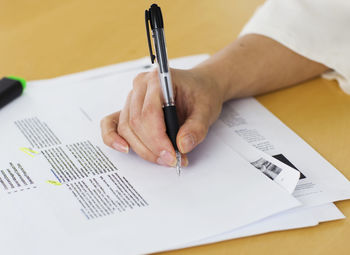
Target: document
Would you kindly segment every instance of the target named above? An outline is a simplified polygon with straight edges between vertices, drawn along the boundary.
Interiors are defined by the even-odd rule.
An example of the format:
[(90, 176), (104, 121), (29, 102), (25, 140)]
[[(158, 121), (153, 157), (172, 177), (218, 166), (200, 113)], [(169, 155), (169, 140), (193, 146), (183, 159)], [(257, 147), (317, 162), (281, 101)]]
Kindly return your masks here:
[(277, 215), (271, 216), (258, 222), (245, 226), (232, 231), (200, 240), (195, 242), (184, 244), (183, 246), (177, 247), (177, 249), (182, 248), (201, 245), (223, 241), (232, 239), (237, 238), (244, 237), (261, 234), (274, 231), (286, 230), (300, 228), (315, 226), (320, 222), (335, 220), (344, 219), (345, 217), (336, 206), (332, 203), (322, 205), (313, 207), (305, 208), (299, 208), (293, 209), (283, 213)]
[(300, 177), (300, 172), (297, 170), (274, 158), (264, 152), (257, 149), (248, 143), (244, 140), (237, 134), (233, 132), (221, 121), (218, 121), (210, 128), (220, 137), (234, 150), (238, 153), (244, 158), (268, 177), (277, 183), (282, 187), (288, 191), (289, 193), (293, 193), (298, 182)]
[[(304, 172), (308, 177), (301, 173), (297, 188), (293, 195), (302, 199), (303, 203), (303, 207), (294, 209), (262, 220), (253, 224), (225, 233), (188, 244), (186, 246), (191, 246), (210, 243), (274, 231), (312, 226), (316, 225), (320, 222), (331, 220), (343, 219), (344, 215), (331, 203), (323, 203), (326, 201), (330, 202), (349, 198), (349, 183), (347, 179), (336, 170), (336, 169), (323, 159), (319, 161), (320, 155), (304, 142), (273, 115), (254, 99), (248, 98), (229, 102), (224, 107), (219, 121), (214, 124), (212, 131), (222, 138), (223, 141), (239, 153), (249, 161), (248, 157), (254, 157), (253, 152), (247, 153), (250, 149), (242, 141), (243, 138), (248, 143), (264, 152), (269, 152), (270, 155), (299, 171), (304, 168), (309, 170)], [(297, 152), (298, 157), (295, 159), (306, 158), (311, 160), (313, 164), (306, 165), (307, 160), (299, 160), (299, 170), (287, 159), (285, 155), (289, 158), (289, 151)], [(270, 138), (264, 131), (273, 127)], [(290, 143), (284, 143), (287, 138)], [(326, 181), (328, 185), (321, 185)], [(276, 150), (277, 146), (282, 150)], [(319, 192), (315, 191), (318, 186)], [(319, 203), (318, 207), (313, 205)], [(237, 138), (241, 134), (241, 139)], [(272, 145), (272, 141), (277, 145)]]
[[(116, 64), (93, 69), (76, 73), (60, 76), (55, 78), (39, 80), (30, 81), (28, 85), (44, 85), (45, 87), (57, 85), (57, 84), (61, 85), (67, 82), (71, 84), (73, 82), (78, 82), (85, 81), (93, 79), (105, 78), (109, 76), (123, 73), (128, 72), (132, 72), (137, 73), (151, 70), (156, 67), (152, 65), (148, 56), (143, 58), (139, 59)], [(206, 59), (210, 56), (207, 54), (198, 54), (200, 55), (195, 55), (172, 59), (169, 60), (170, 66), (173, 68), (184, 69), (188, 69), (193, 67)]]
[(232, 132), (232, 138), (229, 138), (229, 132), (225, 131), (224, 141), (233, 147), (233, 139), (238, 135), (248, 143), (300, 172), (300, 179), (293, 195), (297, 198), (304, 204), (308, 206), (317, 205), (346, 199), (350, 199), (350, 183), (344, 176), (297, 135), (257, 101), (253, 98), (247, 98), (228, 102), (223, 108), (220, 119)]
[[(102, 74), (104, 69), (88, 71), (88, 75), (84, 81), (79, 83), (80, 79), (69, 80), (68, 78), (65, 85), (69, 87), (72, 97), (76, 102), (79, 97), (79, 108), (91, 122), (95, 123), (96, 128), (96, 132), (99, 132), (98, 122), (106, 113), (110, 113), (122, 108), (125, 99), (131, 87), (133, 78), (137, 73), (142, 71), (142, 69), (133, 69), (128, 66), (129, 71), (121, 73), (117, 73), (113, 76), (114, 71), (110, 70), (107, 72), (112, 74), (105, 77)], [(247, 118), (252, 115), (253, 124), (257, 105), (265, 111), (258, 111), (260, 118), (256, 123), (259, 128), (263, 127), (262, 123), (277, 119), (271, 113), (253, 99), (245, 99), (241, 102), (244, 104), (245, 100), (254, 101), (255, 107), (250, 108), (249, 103), (245, 106), (246, 112), (241, 111), (243, 118)], [(292, 221), (288, 218), (283, 217), (288, 225), (293, 222), (297, 228), (301, 223), (305, 226), (311, 226), (316, 224), (315, 215), (324, 210), (322, 207), (316, 207), (309, 211), (312, 217), (305, 217), (304, 213), (300, 213), (299, 224), (295, 221)], [(192, 57), (186, 57), (183, 62), (181, 58), (171, 62), (179, 69), (185, 62), (189, 68), (189, 64), (194, 65), (203, 60), (206, 56), (200, 55), (196, 63), (196, 56)], [(43, 86), (34, 86), (39, 89), (35, 94), (40, 95), (41, 92), (48, 88), (52, 93), (59, 94), (61, 90), (56, 88), (62, 88), (62, 84), (59, 86), (46, 86), (49, 84), (43, 84)], [(255, 224), (257, 233), (262, 231), (266, 232), (283, 229), (283, 224), (279, 224), (277, 227), (273, 224), (269, 224), (269, 228), (259, 228), (259, 224)], [(297, 151), (303, 151), (304, 146), (311, 148), (304, 142), (299, 145)], [(329, 206), (335, 215), (341, 215), (335, 206)], [(314, 169), (319, 164), (318, 159), (314, 159), (315, 164)], [(294, 139), (291, 139), (290, 147), (294, 147)], [(136, 60), (134, 66), (142, 66)], [(310, 154), (318, 154), (312, 148)], [(327, 199), (322, 201), (327, 203), (334, 200)], [(311, 195), (309, 206), (312, 206), (313, 203)], [(87, 82), (90, 79), (97, 76), (91, 83)], [(325, 189), (323, 197), (327, 197), (327, 193)], [(328, 220), (336, 219), (329, 215)], [(227, 113), (225, 106), (223, 114)], [(288, 129), (282, 123), (283, 129)], [(84, 94), (79, 96), (82, 90)], [(277, 137), (280, 139), (283, 141), (283, 137)], [(115, 69), (120, 70), (121, 66)], [(94, 105), (99, 105), (99, 107), (94, 107)], [(109, 91), (108, 95), (104, 92)], [(293, 218), (297, 217), (294, 213)], [(310, 218), (313, 220), (305, 221)], [(84, 90), (80, 89), (84, 86)], [(275, 135), (279, 135), (279, 131)], [(338, 219), (343, 218), (338, 216)], [(271, 122), (269, 125), (272, 126)], [(281, 128), (279, 125), (276, 126)], [(337, 172), (334, 168), (332, 169)]]
[[(299, 199), (308, 206), (318, 205), (349, 198), (349, 184), (348, 180), (313, 149), (265, 108), (253, 98), (247, 98), (228, 102), (224, 107), (220, 119), (231, 131), (232, 137), (226, 135), (230, 132), (226, 130), (223, 138), (224, 142), (234, 149), (235, 143), (232, 136), (239, 136), (252, 146), (264, 153), (292, 168), (300, 171), (300, 179), (293, 195)], [(132, 70), (132, 71), (115, 74), (89, 81), (74, 81), (66, 84), (70, 89), (70, 100), (79, 103), (79, 108), (94, 125), (97, 133), (99, 131), (99, 122), (105, 115), (113, 112), (123, 107), (125, 99), (132, 86), (132, 81), (135, 76), (141, 70)], [(36, 94), (41, 98), (40, 93), (44, 93), (48, 90), (58, 95), (61, 93), (60, 86), (35, 86), (34, 88), (38, 90)], [(191, 61), (187, 60), (183, 62), (191, 62), (195, 65), (195, 57)], [(243, 151), (238, 151), (236, 147), (236, 152), (241, 153)], [(69, 96), (65, 95), (67, 101)], [(180, 65), (182, 61), (177, 61)], [(206, 56), (200, 56), (201, 59)], [(332, 182), (328, 181), (332, 178)]]
[[(72, 253), (83, 254), (129, 254), (146, 253), (163, 250), (240, 227), (301, 205), (299, 201), (237, 154), (211, 132), (205, 142), (189, 156), (191, 164), (179, 179), (173, 169), (148, 163), (133, 154), (125, 155), (108, 148), (102, 143), (97, 124), (86, 116), (95, 116), (91, 109), (98, 106), (95, 101), (90, 101), (91, 108), (69, 100), (80, 98), (56, 92), (52, 89), (40, 90), (28, 88), (27, 93), (0, 111), (0, 119), (5, 120), (0, 127), (1, 138), (0, 149), (0, 202), (5, 208), (0, 213), (2, 249), (5, 254), (45, 254), (48, 250), (52, 254)], [(269, 192), (269, 197), (260, 191)]]
[[(24, 247), (12, 247), (16, 254), (23, 254), (25, 247), (38, 254), (56, 247), (58, 242), (67, 244), (52, 254), (68, 252), (109, 253), (113, 250), (132, 254), (158, 251), (202, 244), (273, 231), (317, 225), (319, 222), (343, 218), (342, 213), (330, 202), (348, 198), (347, 180), (309, 146), (298, 137), (254, 99), (237, 100), (229, 104), (238, 104), (230, 108), (225, 106), (218, 129), (213, 128), (206, 142), (193, 153), (189, 155), (191, 164), (189, 168), (184, 169), (194, 183), (183, 183), (182, 178), (173, 179), (175, 171), (144, 162), (135, 155), (121, 155), (103, 145), (99, 133), (99, 122), (102, 117), (121, 108), (137, 73), (151, 69), (146, 58), (125, 63), (43, 81), (34, 81), (29, 83), (28, 89), (22, 97), (6, 107), (6, 113), (0, 110), (0, 118), (9, 120), (0, 130), (4, 134), (14, 135), (0, 138), (0, 168), (6, 175), (0, 174), (7, 190), (0, 180), (0, 203), (8, 205), (0, 214), (6, 229), (12, 229), (6, 235), (3, 231), (1, 238), (8, 243), (4, 248), (9, 249), (15, 239), (23, 241)], [(294, 184), (283, 186), (283, 171), (273, 175), (277, 168), (290, 170), (301, 177), (293, 194), (303, 198), (303, 207), (296, 201), (270, 215), (264, 211), (254, 220), (237, 223), (240, 211), (231, 212), (232, 208), (240, 208), (235, 202), (235, 196), (254, 186), (244, 187), (237, 186), (238, 191), (224, 192), (225, 187), (214, 193), (214, 187), (220, 182), (219, 177), (210, 172), (213, 181), (207, 182), (208, 160), (213, 170), (222, 164), (232, 166), (223, 175), (237, 170), (236, 158), (253, 172), (287, 196)], [(275, 146), (273, 151), (243, 135), (242, 128), (254, 129), (263, 134), (265, 139)], [(171, 65), (178, 68), (188, 68), (205, 59), (206, 54), (173, 61)], [(307, 157), (312, 158), (313, 171), (301, 160), (295, 160), (306, 147)], [(323, 185), (327, 175), (331, 180), (334, 176), (339, 187)], [(303, 176), (307, 176), (307, 183), (312, 183), (319, 189), (309, 189), (300, 185), (305, 182)], [(231, 141), (239, 141), (244, 143), (245, 150), (241, 150)], [(254, 159), (260, 155), (276, 167)], [(222, 142), (222, 128), (230, 135)], [(224, 206), (226, 213), (220, 211), (221, 203), (230, 203)], [(270, 128), (276, 132), (265, 135), (265, 130)], [(320, 165), (323, 172), (320, 178), (317, 172)], [(191, 201), (196, 200), (200, 203), (193, 208)], [(232, 160), (222, 157), (233, 153)], [(163, 236), (170, 228), (173, 232), (168, 236)], [(279, 201), (272, 195), (270, 203)], [(41, 237), (33, 241), (32, 234)], [(288, 161), (282, 159), (278, 154), (282, 154)], [(256, 201), (257, 197), (245, 201)], [(210, 153), (213, 148), (218, 154)], [(265, 171), (266, 167), (275, 171)], [(177, 206), (183, 207), (177, 211)]]

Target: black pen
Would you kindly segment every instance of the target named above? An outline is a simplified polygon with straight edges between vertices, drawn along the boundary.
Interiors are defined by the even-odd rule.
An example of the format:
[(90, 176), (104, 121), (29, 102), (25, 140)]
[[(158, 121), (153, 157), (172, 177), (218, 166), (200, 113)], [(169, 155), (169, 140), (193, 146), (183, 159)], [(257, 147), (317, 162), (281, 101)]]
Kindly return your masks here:
[[(181, 155), (178, 149), (176, 142), (176, 138), (179, 128), (178, 120), (176, 110), (172, 82), (169, 70), (168, 63), (167, 53), (165, 41), (163, 20), (162, 13), (160, 7), (153, 3), (149, 9), (145, 11), (145, 15), (146, 29), (149, 48), (152, 64), (154, 63), (154, 59), (157, 58), (157, 61), (159, 69), (159, 76), (164, 102), (163, 109), (167, 135), (168, 135), (176, 152), (176, 157), (177, 161), (176, 168), (179, 176), (181, 172)], [(153, 53), (150, 37), (149, 24), (150, 24), (152, 32), (152, 37), (153, 37), (156, 56)]]

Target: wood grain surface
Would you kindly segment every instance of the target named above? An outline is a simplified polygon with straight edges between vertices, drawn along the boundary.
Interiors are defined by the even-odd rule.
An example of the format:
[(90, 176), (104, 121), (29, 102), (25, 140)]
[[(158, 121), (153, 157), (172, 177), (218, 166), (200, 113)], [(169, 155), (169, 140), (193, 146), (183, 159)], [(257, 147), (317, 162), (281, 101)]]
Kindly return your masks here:
[[(21, 76), (29, 80), (47, 78), (143, 57), (148, 54), (144, 23), (144, 10), (153, 2), (140, 0), (127, 1), (113, 0), (0, 0), (0, 77), (7, 75)], [(344, 95), (335, 82), (317, 79), (290, 88), (258, 97), (258, 100), (314, 148), (349, 179), (350, 177), (350, 96)], [(214, 53), (235, 39), (244, 25), (262, 0), (172, 0), (156, 1), (162, 8), (165, 18), (165, 30), (170, 58), (203, 53)], [(271, 233), (192, 248), (168, 252), (164, 254), (283, 254), (350, 254), (350, 219), (324, 223), (316, 227)], [(335, 203), (346, 216), (350, 216), (350, 201)]]

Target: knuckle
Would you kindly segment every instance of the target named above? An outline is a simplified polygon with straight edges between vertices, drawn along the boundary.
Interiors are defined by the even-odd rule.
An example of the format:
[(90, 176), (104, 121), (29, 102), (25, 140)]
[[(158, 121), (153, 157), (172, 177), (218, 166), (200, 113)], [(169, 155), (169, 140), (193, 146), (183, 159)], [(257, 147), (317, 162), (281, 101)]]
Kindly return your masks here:
[(204, 138), (207, 132), (207, 126), (203, 123), (197, 123), (196, 128), (196, 133), (198, 141), (202, 141)]
[(136, 88), (145, 82), (145, 78), (147, 75), (147, 73), (145, 72), (141, 72), (143, 73), (139, 73), (133, 80), (133, 87)]
[(157, 69), (153, 70), (153, 71), (149, 73), (150, 77), (150, 79), (157, 79), (158, 77), (158, 70)]
[(157, 89), (159, 86), (159, 78), (157, 73), (156, 72), (152, 72), (150, 75), (149, 79), (148, 86), (155, 86)]
[(146, 104), (145, 104), (142, 110), (142, 117), (144, 118), (148, 118), (153, 115), (154, 115), (155, 111), (156, 113), (156, 109), (155, 106), (152, 104), (148, 103)]
[(125, 136), (127, 133), (128, 127), (126, 123), (125, 122), (121, 122), (121, 124), (120, 122), (117, 128), (117, 132), (122, 136)]
[(130, 127), (135, 130), (138, 128), (140, 121), (140, 116), (139, 118), (138, 114), (133, 114), (135, 115), (130, 116), (129, 123)]

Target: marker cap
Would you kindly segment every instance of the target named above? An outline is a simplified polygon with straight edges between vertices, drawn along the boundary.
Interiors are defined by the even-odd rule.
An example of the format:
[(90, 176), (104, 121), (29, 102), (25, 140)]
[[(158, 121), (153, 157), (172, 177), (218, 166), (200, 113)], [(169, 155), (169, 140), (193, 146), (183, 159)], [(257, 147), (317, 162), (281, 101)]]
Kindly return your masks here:
[(26, 80), (22, 78), (14, 76), (7, 76), (6, 78), (19, 81), (20, 82), (24, 92), (25, 89), (26, 87)]
[(5, 77), (1, 79), (0, 80), (0, 108), (1, 108), (9, 103), (21, 95), (26, 87), (26, 81), (22, 78), (11, 76), (7, 77)]

